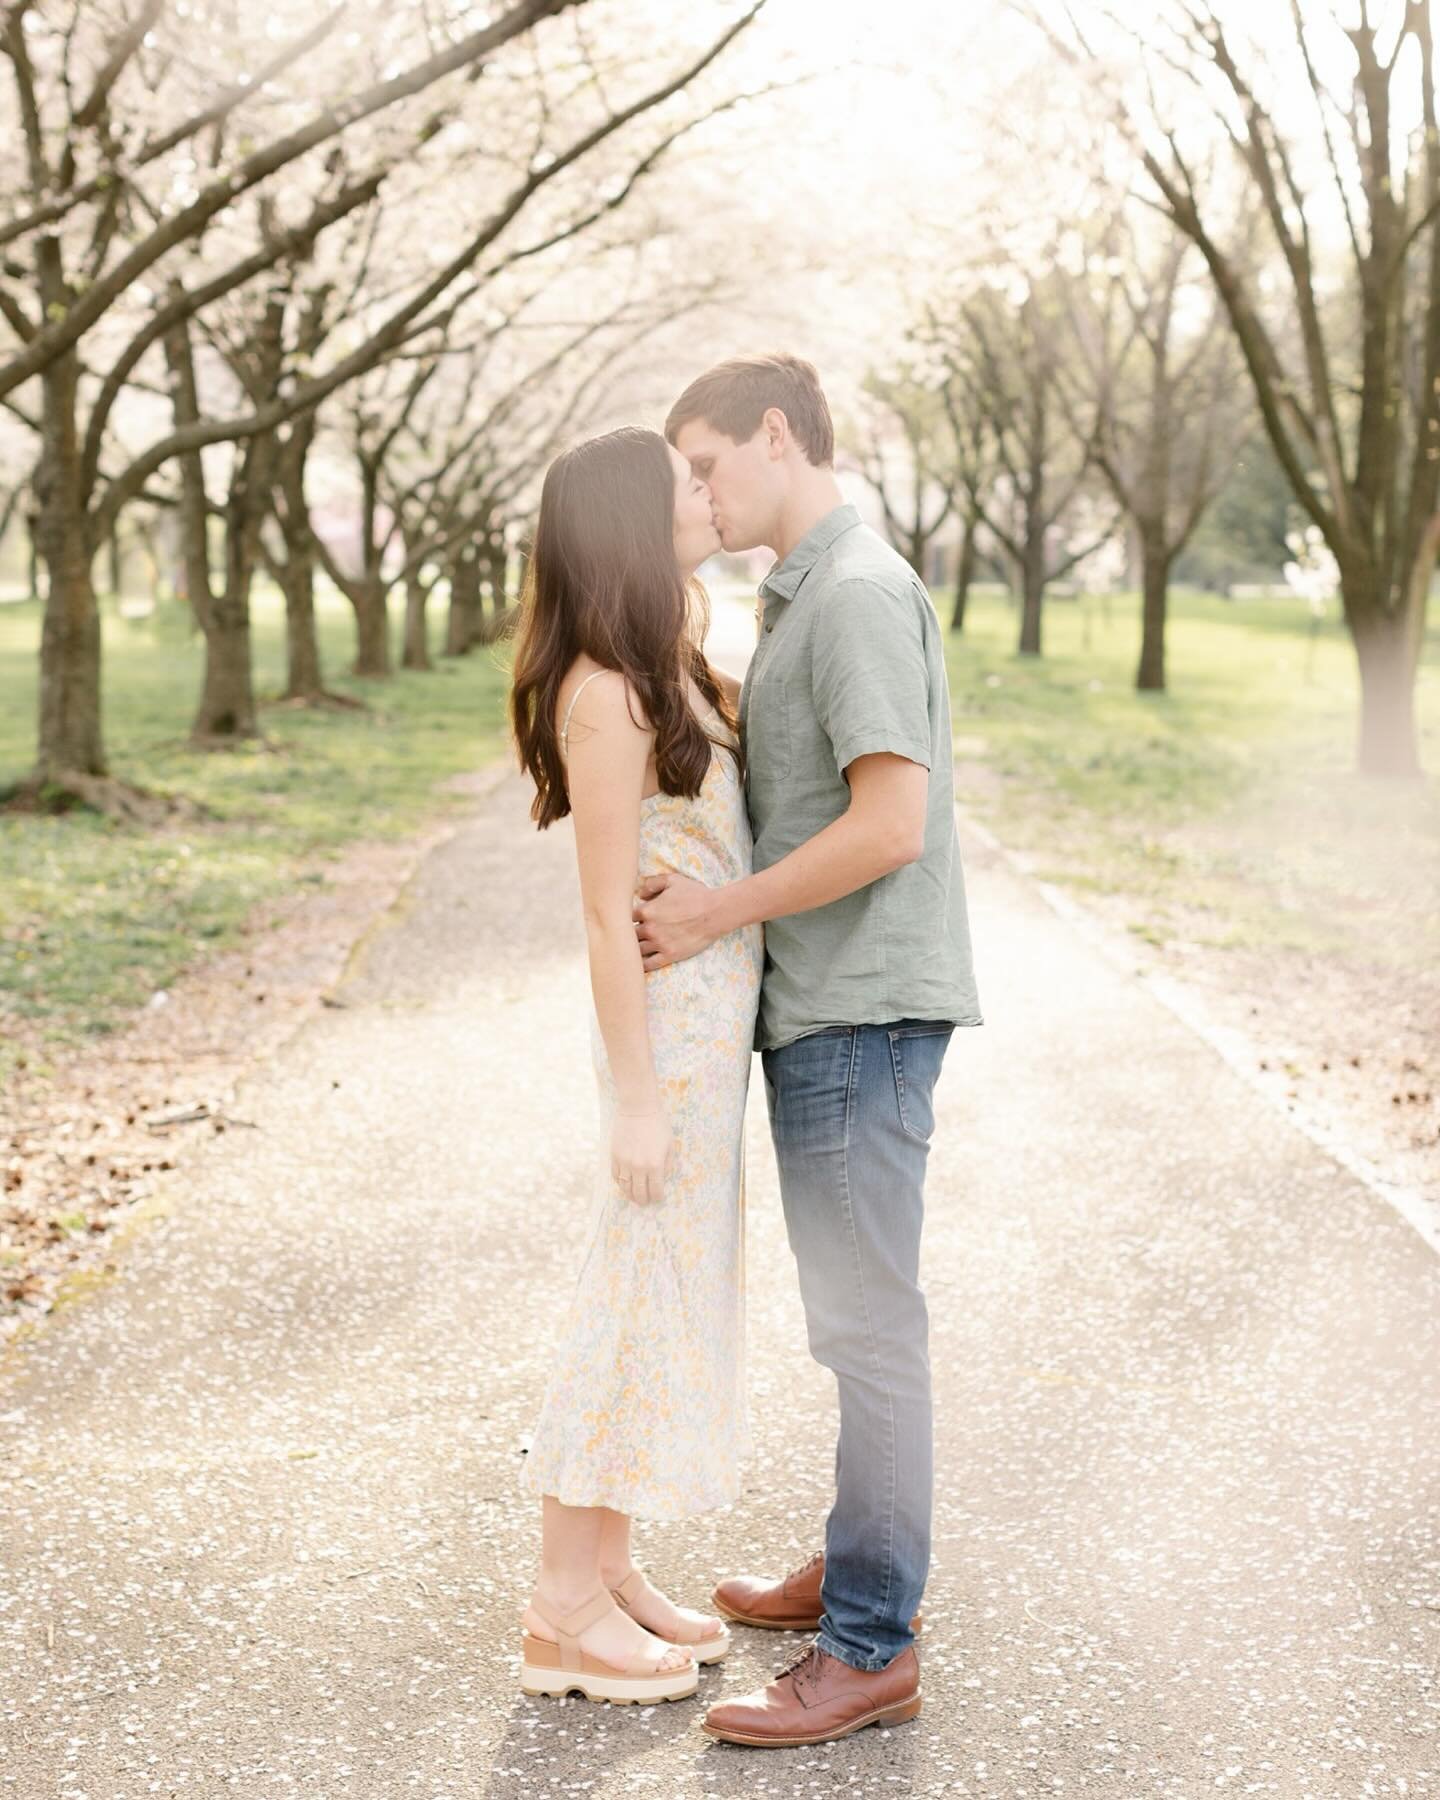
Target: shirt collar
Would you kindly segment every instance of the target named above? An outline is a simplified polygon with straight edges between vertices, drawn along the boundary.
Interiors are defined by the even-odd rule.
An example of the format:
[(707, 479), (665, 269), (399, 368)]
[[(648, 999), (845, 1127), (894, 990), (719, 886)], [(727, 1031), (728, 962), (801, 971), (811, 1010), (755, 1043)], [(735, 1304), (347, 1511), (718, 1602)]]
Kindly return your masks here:
[(793, 597), (817, 560), (842, 534), (861, 523), (860, 511), (853, 503), (843, 503), (834, 508), (817, 522), (782, 560), (777, 561), (760, 584), (758, 591), (763, 599), (789, 600)]

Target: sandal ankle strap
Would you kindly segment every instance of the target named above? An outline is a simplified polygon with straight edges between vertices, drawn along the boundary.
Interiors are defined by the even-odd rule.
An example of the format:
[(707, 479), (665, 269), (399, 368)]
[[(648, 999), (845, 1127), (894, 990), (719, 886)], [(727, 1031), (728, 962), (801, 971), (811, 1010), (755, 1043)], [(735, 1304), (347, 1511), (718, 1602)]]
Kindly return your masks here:
[(612, 1594), (603, 1585), (594, 1595), (567, 1614), (556, 1614), (537, 1595), (531, 1602), (534, 1609), (556, 1634), (562, 1668), (569, 1672), (578, 1672), (583, 1668), (582, 1653), (578, 1640), (579, 1634), (597, 1621), (613, 1608), (615, 1603)]
[(609, 1590), (626, 1608), (633, 1606), (645, 1581), (643, 1574), (633, 1565), (623, 1581)]

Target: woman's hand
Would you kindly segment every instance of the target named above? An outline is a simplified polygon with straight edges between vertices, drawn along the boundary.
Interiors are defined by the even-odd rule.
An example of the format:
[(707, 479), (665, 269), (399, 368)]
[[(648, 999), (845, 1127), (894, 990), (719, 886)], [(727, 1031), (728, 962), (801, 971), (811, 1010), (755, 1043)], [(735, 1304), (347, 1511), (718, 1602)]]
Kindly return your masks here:
[(611, 1144), (612, 1173), (621, 1194), (635, 1202), (655, 1202), (662, 1199), (665, 1174), (671, 1151), (672, 1137), (668, 1115), (662, 1107), (642, 1112), (617, 1111), (612, 1127)]

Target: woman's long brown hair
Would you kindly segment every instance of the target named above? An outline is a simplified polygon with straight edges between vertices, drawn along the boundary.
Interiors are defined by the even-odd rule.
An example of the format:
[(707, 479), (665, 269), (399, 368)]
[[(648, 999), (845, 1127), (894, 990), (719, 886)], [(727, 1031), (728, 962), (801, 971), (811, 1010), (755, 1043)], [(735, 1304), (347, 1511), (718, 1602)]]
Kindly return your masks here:
[(714, 744), (690, 705), (686, 673), (732, 731), (738, 729), (734, 711), (700, 648), (709, 622), (708, 600), (698, 583), (685, 583), (674, 551), (674, 468), (665, 439), (649, 429), (626, 427), (581, 443), (556, 458), (546, 473), (521, 602), (509, 710), (518, 761), (536, 783), (531, 815), (542, 830), (571, 811), (556, 717), (557, 700), (564, 677), (581, 651), (629, 680), (655, 733), (654, 752), (661, 791), (693, 797), (698, 793), (712, 758)]

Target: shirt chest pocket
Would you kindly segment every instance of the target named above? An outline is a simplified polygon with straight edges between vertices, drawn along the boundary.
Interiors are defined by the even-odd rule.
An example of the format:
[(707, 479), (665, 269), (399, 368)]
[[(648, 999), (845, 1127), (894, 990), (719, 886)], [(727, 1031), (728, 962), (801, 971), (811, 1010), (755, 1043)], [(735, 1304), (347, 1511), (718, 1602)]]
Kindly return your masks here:
[(774, 674), (764, 674), (757, 679), (748, 701), (745, 750), (750, 778), (767, 787), (789, 775), (792, 755), (789, 696), (783, 678)]

